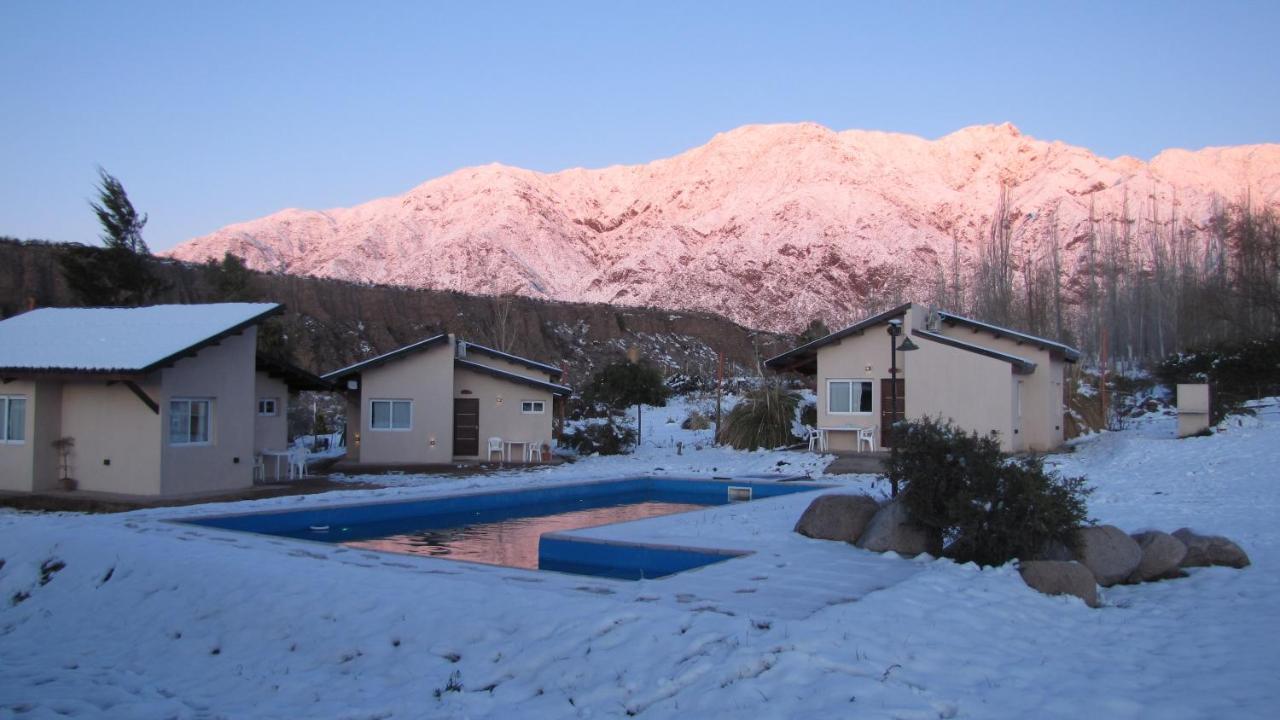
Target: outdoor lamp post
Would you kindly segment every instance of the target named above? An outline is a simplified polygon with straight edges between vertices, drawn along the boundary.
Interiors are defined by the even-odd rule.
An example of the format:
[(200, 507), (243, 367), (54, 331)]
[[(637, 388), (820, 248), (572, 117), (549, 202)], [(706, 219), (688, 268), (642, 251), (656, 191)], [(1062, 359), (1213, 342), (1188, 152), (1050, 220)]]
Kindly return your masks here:
[[(897, 338), (902, 332), (902, 320), (894, 318), (888, 321), (887, 331), (890, 337), (891, 355), (890, 373), (891, 377), (891, 401), (888, 426), (886, 435), (892, 438), (892, 426), (896, 421), (898, 415), (897, 406), (898, 402), (896, 353), (899, 351), (906, 352), (915, 350), (919, 347), (913, 343), (909, 337), (904, 338), (901, 344), (897, 344)], [(896, 479), (892, 482), (891, 495), (896, 498), (898, 492), (898, 485)]]

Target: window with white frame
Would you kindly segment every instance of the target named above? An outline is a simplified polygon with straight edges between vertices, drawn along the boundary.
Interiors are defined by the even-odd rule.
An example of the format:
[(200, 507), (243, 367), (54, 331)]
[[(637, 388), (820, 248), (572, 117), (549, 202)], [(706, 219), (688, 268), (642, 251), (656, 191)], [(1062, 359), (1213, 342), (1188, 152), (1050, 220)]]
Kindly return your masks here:
[(208, 399), (194, 398), (175, 398), (169, 402), (169, 445), (204, 445), (210, 443), (210, 433), (212, 401)]
[(521, 410), (522, 414), (542, 414), (545, 410), (545, 402), (541, 400), (522, 400)]
[(863, 379), (831, 379), (827, 383), (828, 414), (868, 414), (872, 412), (872, 381)]
[(376, 399), (371, 401), (370, 416), (370, 429), (375, 430), (409, 430), (412, 426), (412, 400), (381, 399)]
[(278, 415), (278, 398), (259, 398), (257, 402), (257, 414), (260, 416), (269, 416), (273, 417)]
[(11, 444), (22, 444), (25, 440), (25, 420), (26, 398), (22, 396), (0, 396), (0, 443)]

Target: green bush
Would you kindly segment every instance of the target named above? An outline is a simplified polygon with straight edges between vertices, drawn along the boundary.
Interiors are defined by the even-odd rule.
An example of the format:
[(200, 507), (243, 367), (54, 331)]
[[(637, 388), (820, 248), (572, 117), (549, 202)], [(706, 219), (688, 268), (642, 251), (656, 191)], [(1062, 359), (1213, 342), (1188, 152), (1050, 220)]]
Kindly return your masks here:
[(1172, 388), (1179, 383), (1206, 383), (1210, 384), (1211, 420), (1215, 425), (1228, 415), (1243, 411), (1243, 404), (1250, 400), (1280, 394), (1280, 335), (1269, 338), (1253, 340), (1194, 350), (1169, 356), (1158, 365), (1155, 372), (1160, 381)]
[(583, 456), (598, 453), (602, 455), (615, 455), (627, 453), (634, 447), (636, 440), (636, 431), (631, 427), (615, 422), (612, 417), (608, 417), (605, 422), (583, 424), (576, 430), (569, 430), (562, 434), (561, 444), (574, 450)]
[(726, 415), (721, 440), (734, 448), (750, 450), (761, 448), (771, 449), (792, 444), (797, 440), (791, 429), (799, 399), (798, 395), (778, 385), (767, 384), (759, 388), (748, 391), (740, 402)]
[(1012, 459), (1001, 451), (996, 435), (980, 436), (928, 417), (921, 421), (899, 423), (887, 467), (887, 475), (896, 486), (904, 486), (901, 498), (914, 522), (943, 534), (945, 555), (961, 562), (975, 562), (981, 565), (1000, 565), (1014, 558), (1032, 559), (1054, 540), (1070, 547), (1075, 543), (1075, 530), (1087, 520), (1086, 498), (1091, 489), (1085, 487), (1083, 478), (1061, 478), (1045, 470), (1039, 457)]

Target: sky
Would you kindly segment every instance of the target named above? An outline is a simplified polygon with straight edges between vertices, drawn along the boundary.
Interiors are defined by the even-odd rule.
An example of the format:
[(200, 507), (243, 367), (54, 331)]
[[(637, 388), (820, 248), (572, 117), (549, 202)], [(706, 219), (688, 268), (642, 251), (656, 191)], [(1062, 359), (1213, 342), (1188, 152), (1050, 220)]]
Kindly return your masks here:
[(96, 244), (99, 230), (90, 209), (99, 165), (120, 179), (136, 207), (151, 218), (143, 234), (153, 251), (288, 207), (340, 208), (401, 192), (462, 167), (497, 162), (543, 171), (639, 163), (677, 154), (743, 124), (813, 121), (838, 130), (871, 128), (936, 138), (970, 125), (1011, 121), (1029, 136), (1083, 146), (1103, 155), (1151, 158), (1163, 149), (1280, 142), (1280, 54), (1273, 49), (1280, 2), (512, 2), (113, 2), (2, 0), (0, 12), (0, 235)]

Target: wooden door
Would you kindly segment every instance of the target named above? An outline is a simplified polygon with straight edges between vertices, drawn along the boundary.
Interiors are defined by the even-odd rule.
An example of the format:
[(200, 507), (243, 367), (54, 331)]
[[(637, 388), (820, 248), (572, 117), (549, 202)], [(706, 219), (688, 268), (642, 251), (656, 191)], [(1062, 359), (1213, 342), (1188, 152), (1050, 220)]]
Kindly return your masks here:
[(893, 381), (889, 379), (880, 379), (880, 438), (879, 443), (881, 448), (891, 447), (890, 436), (890, 430), (893, 423), (904, 418), (905, 412), (905, 379), (900, 378), (896, 380), (897, 386), (897, 403), (894, 407), (893, 398)]
[(467, 457), (479, 455), (479, 430), (478, 421), (479, 399), (456, 398), (454, 402), (453, 435), (453, 455)]

